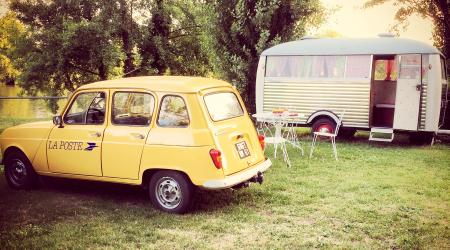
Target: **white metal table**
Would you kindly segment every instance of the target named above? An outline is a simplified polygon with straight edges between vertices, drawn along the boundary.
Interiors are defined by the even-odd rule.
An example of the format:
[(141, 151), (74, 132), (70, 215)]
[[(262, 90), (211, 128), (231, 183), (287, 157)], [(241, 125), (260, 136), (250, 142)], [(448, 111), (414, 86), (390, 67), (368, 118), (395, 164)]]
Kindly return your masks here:
[[(294, 147), (300, 150), (302, 155), (304, 155), (304, 152), (299, 142), (295, 128), (294, 124), (299, 122), (305, 116), (302, 114), (288, 112), (278, 113), (273, 113), (269, 112), (267, 113), (258, 113), (253, 115), (254, 118), (256, 118), (258, 123), (259, 123), (258, 130), (263, 132), (265, 136), (266, 136), (265, 130), (270, 133), (270, 137), (266, 137), (266, 140), (267, 144), (275, 144), (275, 149), (274, 156), (276, 159), (277, 148), (278, 144), (281, 144), (283, 152), (284, 159), (290, 167), (289, 155), (288, 157), (284, 141), (290, 144)], [(275, 127), (275, 132), (273, 135), (269, 127), (270, 126)], [(288, 130), (282, 134), (282, 128), (287, 126)]]

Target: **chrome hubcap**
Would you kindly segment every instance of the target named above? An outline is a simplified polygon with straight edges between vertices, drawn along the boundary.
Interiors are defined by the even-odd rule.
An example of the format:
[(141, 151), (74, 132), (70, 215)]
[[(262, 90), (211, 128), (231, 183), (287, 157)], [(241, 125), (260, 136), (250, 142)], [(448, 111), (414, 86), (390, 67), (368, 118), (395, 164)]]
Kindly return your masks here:
[(169, 209), (173, 209), (175, 208), (181, 203), (182, 197), (181, 189), (179, 185), (173, 178), (169, 177), (162, 177), (157, 183), (155, 192), (158, 202), (165, 208)]
[(16, 185), (22, 185), (26, 179), (27, 172), (26, 171), (26, 167), (24, 163), (20, 160), (18, 159), (14, 159), (13, 161), (12, 159), (10, 174), (10, 180)]

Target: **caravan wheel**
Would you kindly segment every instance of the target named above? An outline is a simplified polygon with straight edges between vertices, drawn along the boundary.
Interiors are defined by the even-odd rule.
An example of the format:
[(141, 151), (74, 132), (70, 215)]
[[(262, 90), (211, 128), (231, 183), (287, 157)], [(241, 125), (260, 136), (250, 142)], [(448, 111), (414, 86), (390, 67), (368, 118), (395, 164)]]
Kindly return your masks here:
[(332, 120), (328, 118), (320, 118), (313, 122), (311, 129), (311, 132), (319, 132), (334, 133), (335, 127), (336, 127), (336, 123)]

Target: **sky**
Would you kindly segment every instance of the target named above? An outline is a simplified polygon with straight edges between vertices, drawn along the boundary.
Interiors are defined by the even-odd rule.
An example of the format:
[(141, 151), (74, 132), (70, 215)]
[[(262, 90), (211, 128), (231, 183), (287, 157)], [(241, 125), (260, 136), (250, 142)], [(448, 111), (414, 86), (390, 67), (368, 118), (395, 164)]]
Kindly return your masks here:
[[(339, 8), (325, 22), (318, 30), (311, 32), (319, 34), (329, 31), (334, 31), (339, 33), (343, 37), (354, 38), (375, 37), (380, 33), (387, 33), (396, 22), (394, 18), (396, 10), (392, 3), (396, 0), (364, 10), (362, 6), (367, 0), (320, 0), (328, 8)], [(425, 20), (418, 16), (414, 15), (408, 19), (409, 25), (406, 31), (400, 31), (400, 37), (412, 39), (424, 42), (432, 45), (432, 30), (433, 28), (431, 20)]]

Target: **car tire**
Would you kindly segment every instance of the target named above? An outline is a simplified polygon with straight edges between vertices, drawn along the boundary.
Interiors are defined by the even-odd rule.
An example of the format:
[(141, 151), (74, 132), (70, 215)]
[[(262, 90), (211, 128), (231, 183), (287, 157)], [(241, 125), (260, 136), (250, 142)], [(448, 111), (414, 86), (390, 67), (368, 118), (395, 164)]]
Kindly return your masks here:
[(311, 134), (313, 134), (313, 132), (321, 132), (334, 133), (334, 131), (336, 127), (336, 123), (329, 118), (319, 118), (313, 122), (311, 129)]
[(28, 159), (22, 152), (18, 151), (9, 152), (5, 157), (4, 161), (5, 173), (6, 180), (9, 186), (14, 189), (30, 189), (36, 186), (38, 179), (38, 175), (37, 175)]
[(193, 185), (187, 176), (179, 172), (165, 170), (154, 173), (149, 182), (149, 196), (152, 203), (155, 207), (163, 211), (170, 213), (182, 214), (188, 211), (192, 204), (194, 189)]

